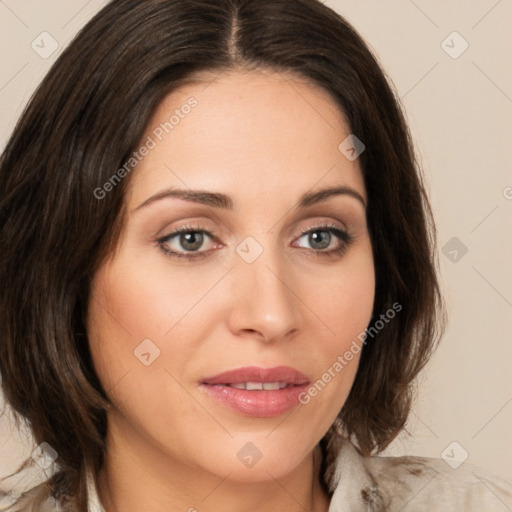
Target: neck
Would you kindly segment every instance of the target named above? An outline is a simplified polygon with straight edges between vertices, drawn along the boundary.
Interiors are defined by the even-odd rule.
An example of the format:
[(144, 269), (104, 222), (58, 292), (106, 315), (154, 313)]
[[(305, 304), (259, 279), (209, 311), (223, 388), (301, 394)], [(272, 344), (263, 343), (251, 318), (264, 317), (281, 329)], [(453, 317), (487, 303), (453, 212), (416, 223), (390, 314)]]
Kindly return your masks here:
[(144, 510), (151, 512), (216, 512), (220, 509), (224, 512), (271, 512), (286, 510), (290, 512), (328, 512), (330, 499), (321, 485), (319, 473), (322, 457), (319, 445), (289, 474), (279, 479), (269, 476), (269, 480), (258, 482), (242, 482), (229, 480), (229, 475), (221, 476), (181, 462), (175, 458), (164, 454), (150, 443), (136, 436), (124, 438), (117, 432), (114, 436), (109, 425), (105, 461), (97, 479), (98, 493), (106, 512), (128, 512)]

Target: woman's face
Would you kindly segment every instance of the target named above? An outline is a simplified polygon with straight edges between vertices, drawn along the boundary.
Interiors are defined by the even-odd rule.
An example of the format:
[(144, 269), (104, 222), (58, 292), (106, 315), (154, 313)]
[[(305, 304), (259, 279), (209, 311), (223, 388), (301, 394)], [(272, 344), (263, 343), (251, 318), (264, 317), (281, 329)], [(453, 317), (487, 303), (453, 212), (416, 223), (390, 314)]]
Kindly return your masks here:
[[(151, 472), (168, 464), (194, 468), (239, 481), (260, 481), (288, 474), (309, 456), (342, 408), (355, 377), (359, 358), (354, 342), (370, 321), (374, 296), (374, 268), (365, 212), (366, 193), (358, 160), (349, 159), (337, 148), (351, 133), (335, 104), (324, 91), (288, 76), (266, 72), (234, 72), (200, 83), (186, 85), (169, 95), (155, 113), (141, 142), (140, 161), (133, 171), (125, 199), (127, 215), (117, 251), (101, 265), (92, 282), (87, 323), (94, 365), (113, 406), (109, 413), (109, 434), (115, 446), (127, 446), (135, 459), (143, 456)], [(334, 193), (317, 194), (325, 189), (337, 189)], [(347, 350), (352, 353), (352, 360), (343, 357)]]

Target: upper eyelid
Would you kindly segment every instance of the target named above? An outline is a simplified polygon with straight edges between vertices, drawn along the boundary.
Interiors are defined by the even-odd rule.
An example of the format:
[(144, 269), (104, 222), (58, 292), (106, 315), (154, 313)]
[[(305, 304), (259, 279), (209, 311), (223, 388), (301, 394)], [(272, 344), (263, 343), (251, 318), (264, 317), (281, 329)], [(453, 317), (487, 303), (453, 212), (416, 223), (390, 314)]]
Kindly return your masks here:
[[(184, 232), (201, 232), (207, 234), (213, 238), (217, 238), (217, 236), (214, 232), (214, 230), (199, 225), (185, 225), (174, 228), (167, 234), (157, 237), (157, 240), (162, 240), (170, 238)], [(326, 220), (322, 221), (318, 221), (311, 226), (306, 228), (301, 228), (299, 236), (316, 229), (330, 229), (328, 228), (338, 229), (341, 231), (349, 231), (348, 227), (344, 223), (337, 221), (340, 225), (336, 224), (333, 220)]]
[(182, 233), (197, 232), (205, 233), (213, 239), (217, 236), (213, 234), (211, 230), (202, 227), (184, 226), (179, 226), (181, 227), (174, 228), (167, 234), (158, 237), (156, 241), (161, 241), (172, 238)]

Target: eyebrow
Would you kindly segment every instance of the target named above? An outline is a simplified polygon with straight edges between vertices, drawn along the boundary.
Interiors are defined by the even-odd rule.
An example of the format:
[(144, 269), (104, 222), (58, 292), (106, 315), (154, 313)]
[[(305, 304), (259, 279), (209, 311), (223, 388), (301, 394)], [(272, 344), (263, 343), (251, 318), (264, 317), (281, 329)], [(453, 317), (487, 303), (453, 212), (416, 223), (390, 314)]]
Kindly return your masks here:
[[(222, 193), (216, 193), (199, 190), (189, 190), (170, 188), (161, 191), (150, 197), (132, 211), (141, 209), (148, 206), (153, 203), (168, 198), (176, 198), (191, 202), (205, 205), (210, 207), (221, 208), (231, 210), (234, 208), (234, 202), (229, 196)], [(355, 198), (366, 208), (366, 204), (364, 199), (361, 194), (351, 187), (345, 186), (340, 186), (336, 187), (327, 188), (314, 192), (308, 192), (302, 195), (297, 204), (296, 208), (303, 209), (328, 199), (333, 196), (346, 195)]]

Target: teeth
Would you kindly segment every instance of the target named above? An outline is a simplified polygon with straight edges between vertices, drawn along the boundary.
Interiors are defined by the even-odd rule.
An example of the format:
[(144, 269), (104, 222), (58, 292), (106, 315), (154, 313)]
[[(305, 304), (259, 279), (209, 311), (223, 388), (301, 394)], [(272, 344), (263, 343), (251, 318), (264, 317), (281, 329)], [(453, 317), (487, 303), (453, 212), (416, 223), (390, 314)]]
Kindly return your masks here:
[(246, 390), (277, 390), (282, 389), (288, 386), (288, 384), (283, 382), (262, 383), (260, 382), (248, 382), (244, 383), (233, 383), (228, 385), (237, 389)]
[(252, 382), (247, 382), (246, 385), (246, 390), (261, 390), (263, 389), (263, 385), (262, 383)]
[(242, 389), (245, 390), (246, 388), (246, 387), (245, 383), (234, 383), (236, 384), (231, 384), (228, 386), (233, 387), (238, 389)]

